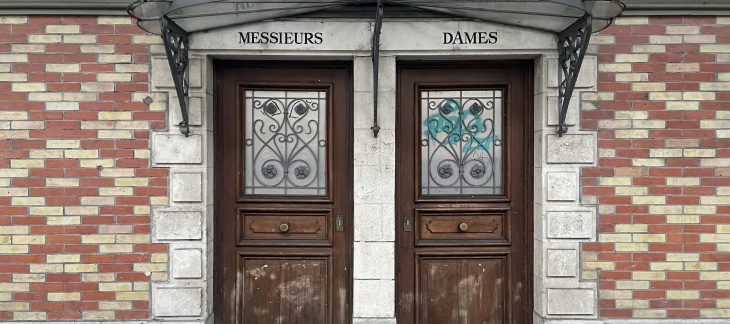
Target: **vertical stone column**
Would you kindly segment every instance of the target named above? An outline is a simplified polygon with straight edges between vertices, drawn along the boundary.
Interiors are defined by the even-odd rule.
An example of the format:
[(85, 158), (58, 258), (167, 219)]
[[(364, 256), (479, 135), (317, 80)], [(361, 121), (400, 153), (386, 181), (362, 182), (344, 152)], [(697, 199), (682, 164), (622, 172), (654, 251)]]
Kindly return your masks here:
[(373, 137), (372, 127), (373, 119), (373, 99), (372, 65), (371, 56), (357, 56), (354, 60), (354, 119), (354, 285), (354, 307), (353, 314), (355, 324), (376, 324), (395, 323), (394, 247), (395, 171), (395, 56), (381, 56), (379, 66), (378, 118), (381, 129), (377, 138)]
[(596, 212), (593, 201), (581, 200), (579, 179), (581, 167), (595, 165), (596, 157), (596, 132), (581, 130), (579, 119), (580, 109), (581, 101), (581, 91), (595, 90), (597, 77), (597, 61), (595, 56), (586, 55), (566, 120), (571, 129), (560, 138), (555, 130), (558, 124), (558, 60), (556, 56), (544, 56), (536, 61), (535, 132), (535, 222), (534, 254), (535, 298), (536, 324), (547, 318), (597, 318), (596, 300), (597, 294), (595, 282), (582, 282), (579, 276), (579, 247), (581, 242), (595, 241)]
[(212, 258), (212, 227), (208, 226), (212, 219), (212, 197), (213, 185), (211, 169), (213, 152), (209, 103), (211, 102), (212, 82), (211, 66), (203, 58), (191, 56), (189, 65), (190, 81), (190, 114), (191, 133), (188, 138), (181, 134), (176, 126), (182, 119), (167, 60), (163, 55), (152, 58), (152, 85), (155, 90), (169, 92), (169, 129), (153, 134), (152, 155), (154, 166), (170, 168), (170, 189), (169, 206), (153, 209), (152, 228), (153, 242), (168, 244), (170, 273), (168, 281), (152, 285), (152, 316), (156, 319), (204, 322), (212, 312), (212, 273), (208, 273), (212, 267), (206, 265)]

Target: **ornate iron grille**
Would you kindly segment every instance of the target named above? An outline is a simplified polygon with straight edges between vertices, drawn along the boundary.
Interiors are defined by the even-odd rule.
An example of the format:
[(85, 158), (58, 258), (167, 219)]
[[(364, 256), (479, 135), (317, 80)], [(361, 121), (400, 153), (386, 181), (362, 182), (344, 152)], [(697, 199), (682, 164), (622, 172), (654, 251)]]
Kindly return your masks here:
[(421, 91), (421, 160), (422, 194), (502, 194), (502, 90), (479, 90), (477, 91)]
[(245, 174), (245, 194), (294, 195), (325, 195), (327, 186), (326, 174), (327, 138), (327, 112), (326, 91), (280, 91), (246, 90), (245, 95)]

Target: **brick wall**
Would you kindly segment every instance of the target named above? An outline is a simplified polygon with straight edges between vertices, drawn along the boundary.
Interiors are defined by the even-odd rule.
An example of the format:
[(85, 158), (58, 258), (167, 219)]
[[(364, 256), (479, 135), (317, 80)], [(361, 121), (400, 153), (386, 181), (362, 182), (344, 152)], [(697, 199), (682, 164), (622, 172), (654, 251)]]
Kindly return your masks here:
[(165, 245), (150, 243), (150, 206), (167, 204), (168, 170), (150, 168), (149, 136), (152, 130), (166, 128), (165, 103), (143, 99), (159, 97), (149, 93), (149, 56), (151, 44), (160, 43), (159, 37), (146, 35), (126, 17), (104, 17), (0, 16), (0, 320), (50, 320), (145, 319), (149, 317), (150, 282), (167, 280), (167, 253)]
[(597, 199), (599, 206), (598, 243), (582, 244), (583, 279), (598, 279), (600, 316), (606, 318), (622, 317), (649, 318), (730, 318), (730, 19), (710, 17), (630, 17), (621, 19), (591, 41), (599, 46), (599, 92), (583, 98), (596, 101), (596, 110), (582, 110), (582, 128), (599, 130), (599, 166), (582, 169), (582, 193), (587, 200)]

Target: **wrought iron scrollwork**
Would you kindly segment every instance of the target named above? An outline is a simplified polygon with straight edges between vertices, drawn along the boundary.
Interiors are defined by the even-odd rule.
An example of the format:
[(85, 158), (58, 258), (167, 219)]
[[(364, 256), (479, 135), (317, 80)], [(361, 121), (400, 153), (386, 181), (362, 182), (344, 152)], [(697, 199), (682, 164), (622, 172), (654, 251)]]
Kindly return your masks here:
[(561, 136), (567, 132), (568, 128), (565, 124), (565, 120), (570, 102), (589, 43), (592, 31), (592, 18), (590, 14), (587, 14), (560, 33), (558, 35), (559, 67), (558, 71), (559, 83), (559, 118), (558, 135)]
[(182, 134), (188, 137), (190, 132), (189, 121), (189, 67), (188, 52), (189, 48), (188, 41), (188, 33), (166, 16), (161, 18), (162, 32), (162, 37), (166, 53), (180, 105), (181, 113), (183, 119), (178, 125)]
[(378, 122), (378, 84), (379, 62), (380, 35), (382, 26), (383, 12), (383, 5), (380, 0), (377, 2), (377, 9), (374, 28), (374, 31), (372, 39), (372, 50), (371, 57), (373, 65), (373, 89), (374, 105), (373, 109), (374, 119), (374, 123), (372, 127), (374, 137), (377, 137), (380, 129)]

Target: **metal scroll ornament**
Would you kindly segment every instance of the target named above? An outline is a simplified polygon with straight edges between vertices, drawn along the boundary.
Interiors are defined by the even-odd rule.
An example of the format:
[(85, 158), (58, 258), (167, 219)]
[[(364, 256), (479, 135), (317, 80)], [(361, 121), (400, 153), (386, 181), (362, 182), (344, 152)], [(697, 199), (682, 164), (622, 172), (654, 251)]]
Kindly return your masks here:
[(586, 15), (562, 32), (558, 34), (559, 65), (559, 119), (558, 134), (560, 137), (568, 131), (565, 121), (571, 98), (575, 88), (581, 67), (590, 39), (592, 31), (592, 16)]
[(165, 48), (165, 50), (175, 86), (183, 120), (178, 125), (182, 134), (188, 137), (190, 132), (189, 121), (189, 86), (188, 51), (189, 47), (188, 42), (188, 34), (167, 17), (162, 17), (162, 37)]

